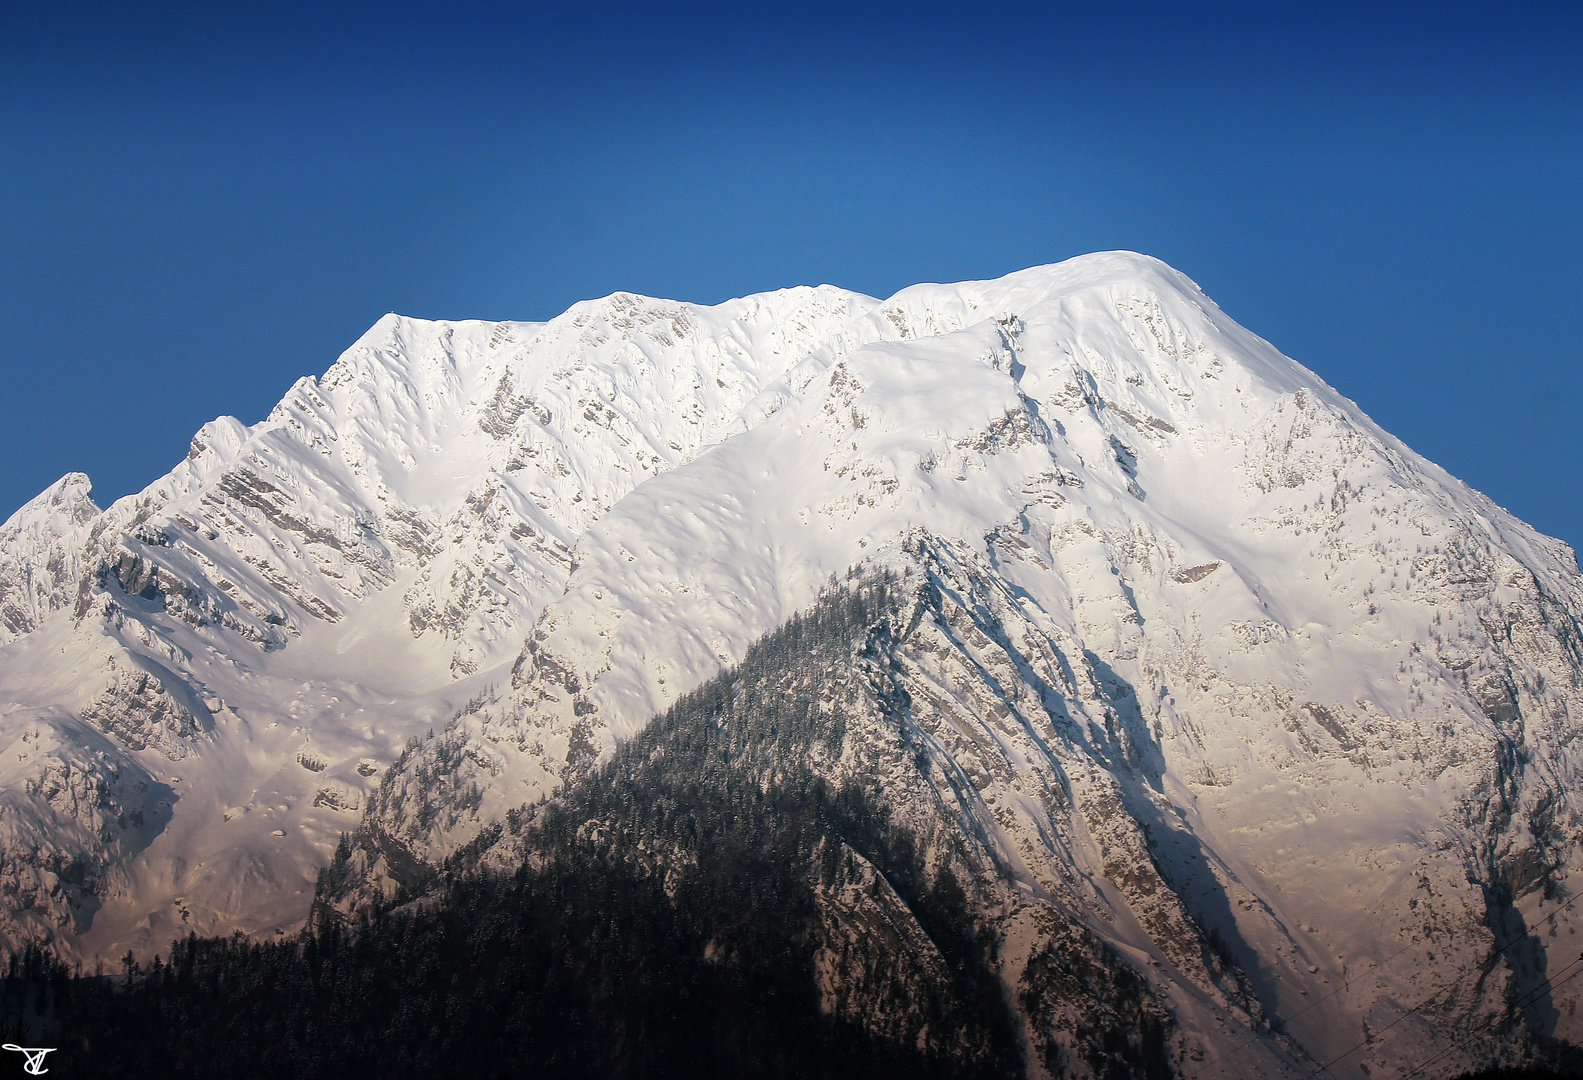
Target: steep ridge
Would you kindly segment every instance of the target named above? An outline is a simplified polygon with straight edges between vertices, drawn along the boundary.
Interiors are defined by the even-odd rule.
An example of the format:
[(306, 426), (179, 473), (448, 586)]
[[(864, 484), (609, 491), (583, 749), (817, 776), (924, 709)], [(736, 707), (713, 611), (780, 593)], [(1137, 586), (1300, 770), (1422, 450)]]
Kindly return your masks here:
[[(301, 923), (315, 871), (377, 774), (406, 742), (475, 691), (457, 689), (472, 672), (509, 660), (543, 603), (563, 590), (576, 537), (637, 483), (694, 456), (783, 397), (786, 375), (839, 345), (851, 317), (874, 301), (830, 288), (785, 290), (706, 309), (619, 294), (577, 306), (549, 324), (426, 323), (388, 315), (318, 379), (303, 378), (261, 425), (221, 418), (198, 432), (186, 462), (147, 489), (95, 515), (82, 476), (67, 477), (1, 527), (0, 598), (11, 644), (0, 661), (0, 750), (6, 793), (38, 827), (1, 837), (0, 887), (16, 898), (0, 927), (8, 939), (63, 932), (87, 954), (153, 947), (185, 929), (268, 931)], [(128, 861), (128, 827), (156, 817), (170, 825), (136, 842), (137, 862)]]
[[(853, 566), (894, 574), (914, 592), (883, 645), (888, 673), (851, 722), (866, 746), (822, 765), (831, 783), (876, 776), (895, 813), (968, 852), (964, 869), (993, 889), (999, 975), (1009, 989), (1036, 984), (1075, 931), (1122, 956), (1173, 1022), (1177, 1068), (1188, 1075), (1300, 1074), (1368, 1039), (1335, 1072), (1402, 1071), (1489, 1019), (1492, 1044), (1515, 1056), (1575, 1035), (1575, 984), (1544, 982), (1576, 957), (1577, 725), (1583, 714), (1583, 590), (1574, 556), (1402, 446), (1314, 375), (1231, 321), (1186, 278), (1143, 256), (1115, 252), (975, 283), (916, 286), (882, 302), (829, 289), (792, 290), (703, 309), (616, 294), (541, 325), (382, 321), (320, 380), (303, 380), (263, 425), (218, 421), (201, 431), (188, 462), (143, 493), (96, 514), (81, 478), (67, 477), (1, 528), (0, 760), (5, 766), (1, 888), (17, 899), (9, 940), (49, 932), (86, 956), (160, 946), (179, 930), (271, 932), (301, 924), (316, 867), (357, 822), (362, 895), (414, 881), (598, 765), (690, 690), (727, 670)], [(1032, 996), (1020, 1002), (1033, 1069), (1072, 1066), (1080, 1022)]]

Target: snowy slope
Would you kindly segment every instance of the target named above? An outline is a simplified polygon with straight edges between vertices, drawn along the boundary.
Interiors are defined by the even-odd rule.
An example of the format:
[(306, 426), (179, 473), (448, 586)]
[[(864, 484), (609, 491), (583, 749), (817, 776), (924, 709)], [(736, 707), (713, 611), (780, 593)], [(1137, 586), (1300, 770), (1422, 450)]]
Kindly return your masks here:
[[(262, 425), (220, 419), (200, 431), (188, 460), (150, 488), (99, 513), (80, 475), (68, 476), (0, 527), (0, 755), (9, 937), (55, 933), (86, 957), (159, 947), (180, 930), (289, 932), (305, 915), (314, 869), (355, 825), (381, 838), (387, 864), (439, 859), (596, 761), (859, 564), (893, 568), (918, 591), (917, 611), (894, 656), (912, 727), (937, 763), (927, 777), (887, 773), (902, 814), (945, 813), (972, 841), (984, 879), (1008, 882), (998, 910), (1009, 984), (1063, 925), (1082, 925), (1123, 952), (1178, 1018), (1189, 1073), (1303, 1072), (1389, 1026), (1392, 1032), (1339, 1064), (1341, 1076), (1419, 1060), (1583, 952), (1572, 907), (1522, 937), (1573, 895), (1578, 834), (1576, 737), (1583, 714), (1583, 590), (1574, 556), (1398, 443), (1316, 376), (1230, 320), (1185, 277), (1146, 257), (1112, 252), (983, 282), (914, 286), (883, 302), (828, 288), (794, 289), (704, 308), (615, 294), (540, 325), (380, 321), (319, 380), (302, 379)], [(1574, 985), (1544, 993), (1501, 1038), (1525, 1046), (1524, 1024), (1575, 1039)], [(1430, 1009), (1394, 1024), (1433, 987), (1424, 974), (1473, 971)], [(875, 699), (873, 745), (899, 738)], [(854, 750), (831, 770), (890, 768)], [(1289, 1040), (1271, 1039), (1259, 1016), (1283, 1018)], [(1494, 943), (1521, 939), (1484, 969)]]
[[(14, 935), (88, 928), (79, 945), (90, 955), (130, 944), (153, 948), (184, 929), (268, 931), (301, 922), (315, 870), (404, 742), (450, 712), (469, 673), (511, 660), (543, 604), (563, 590), (576, 538), (633, 487), (748, 425), (788, 368), (840, 343), (853, 316), (874, 301), (827, 288), (788, 290), (707, 309), (620, 295), (577, 306), (550, 324), (433, 324), (386, 316), (319, 379), (303, 378), (261, 425), (220, 418), (197, 433), (186, 461), (147, 489), (98, 514), (81, 474), (66, 477), (0, 528), (7, 649), (0, 657), (0, 757), (9, 767), (6, 796), (26, 801), (0, 880), (18, 899), (7, 920)], [(92, 809), (104, 791), (142, 773), (127, 808)], [(53, 745), (94, 746), (94, 769)], [(136, 815), (170, 823), (134, 840)], [(55, 784), (90, 793), (62, 808)]]

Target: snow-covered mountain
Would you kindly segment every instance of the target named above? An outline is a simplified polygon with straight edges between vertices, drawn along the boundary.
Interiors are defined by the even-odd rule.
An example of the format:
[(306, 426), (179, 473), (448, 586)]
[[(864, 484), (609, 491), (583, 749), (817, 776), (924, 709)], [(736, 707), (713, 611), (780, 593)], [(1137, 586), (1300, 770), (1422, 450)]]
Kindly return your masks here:
[[(821, 286), (754, 296), (708, 308), (616, 293), (541, 324), (381, 320), (319, 379), (303, 378), (262, 424), (212, 421), (169, 475), (101, 512), (82, 474), (69, 474), (0, 526), (0, 922), (7, 943), (45, 936), (86, 960), (160, 948), (182, 932), (280, 934), (297, 929), (342, 832), (360, 836), (356, 890), (375, 891), (459, 852), (505, 864), (521, 818), (851, 575), (893, 573), (908, 601), (837, 670), (802, 671), (788, 684), (845, 711), (838, 746), (811, 759), (822, 776), (870, 784), (926, 843), (930, 859), (971, 878), (1035, 1071), (1085, 1067), (1076, 998), (1049, 975), (1053, 956), (1103, 949), (1170, 1023), (1174, 1067), (1184, 1075), (1302, 1075), (1346, 1051), (1334, 1075), (1397, 1075), (1444, 1051), (1447, 1065), (1578, 1036), (1577, 983), (1547, 981), (1580, 955), (1578, 735), (1583, 728), (1583, 585), (1574, 555), (1401, 445), (1316, 376), (1228, 318), (1186, 278), (1149, 257), (1111, 252), (982, 282), (914, 286), (884, 301)], [(854, 912), (874, 885), (829, 895), (832, 926), (867, 925)], [(850, 1004), (838, 955), (824, 969), (834, 1011)]]

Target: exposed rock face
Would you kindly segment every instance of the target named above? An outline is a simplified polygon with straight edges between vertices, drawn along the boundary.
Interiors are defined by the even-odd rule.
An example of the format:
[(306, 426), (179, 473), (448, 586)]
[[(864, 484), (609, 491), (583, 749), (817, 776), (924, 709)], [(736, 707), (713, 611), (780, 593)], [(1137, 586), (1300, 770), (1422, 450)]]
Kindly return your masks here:
[(91, 731), (35, 725), (23, 730), (7, 752), (0, 796), (0, 819), (6, 827), (5, 847), (0, 856), (0, 895), (12, 933), (25, 937), (85, 933), (103, 905), (130, 901), (130, 881), (125, 867), (169, 822), (175, 795), (111, 742)]
[(71, 472), (14, 514), (0, 529), (0, 550), (6, 557), (0, 564), (0, 645), (28, 633), (55, 611), (72, 605), (76, 599), (85, 569), (77, 564), (86, 529), (101, 513), (91, 498), (91, 484), (87, 475)]
[[(0, 873), (22, 914), (0, 921), (8, 940), (48, 932), (85, 956), (162, 947), (177, 931), (287, 932), (306, 915), (313, 872), (354, 829), (362, 843), (342, 901), (422, 880), (447, 858), (505, 862), (538, 801), (586, 778), (681, 697), (727, 671), (856, 566), (894, 581), (897, 599), (850, 647), (760, 678), (758, 688), (840, 712), (839, 726), (736, 764), (771, 777), (786, 754), (830, 785), (861, 785), (915, 836), (928, 866), (950, 868), (995, 944), (995, 971), (1017, 1012), (1032, 1070), (1106, 1073), (1105, 1031), (1152, 1032), (1117, 1059), (1192, 1075), (1303, 1074), (1374, 1035), (1332, 1072), (1403, 1069), (1488, 1020), (1491, 1044), (1512, 1055), (1576, 1032), (1576, 984), (1543, 982), (1577, 956), (1578, 736), (1583, 719), (1583, 584), (1571, 549), (1535, 532), (1388, 436), (1314, 375), (1231, 321), (1182, 276), (1144, 257), (1110, 253), (973, 284), (915, 286), (883, 302), (828, 288), (788, 290), (707, 309), (618, 294), (541, 324), (380, 322), (320, 379), (303, 379), (262, 425), (220, 419), (200, 431), (188, 460), (146, 491), (98, 512), (83, 477), (70, 475), (0, 527)], [(826, 1008), (899, 1037), (895, 986), (927, 987), (934, 964), (869, 851), (832, 849), (820, 886)]]

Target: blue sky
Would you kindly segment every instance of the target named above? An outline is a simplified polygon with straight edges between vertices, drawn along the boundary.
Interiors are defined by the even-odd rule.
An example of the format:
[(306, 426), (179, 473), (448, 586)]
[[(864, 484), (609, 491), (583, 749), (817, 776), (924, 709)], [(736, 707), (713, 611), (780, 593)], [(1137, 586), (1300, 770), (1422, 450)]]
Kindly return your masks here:
[(101, 503), (144, 486), (181, 458), (195, 429), (222, 412), (258, 421), (298, 375), (322, 372), (378, 315), (545, 319), (578, 300), (622, 289), (703, 302), (791, 284), (828, 282), (882, 296), (917, 281), (988, 277), (1098, 249), (1131, 248), (1159, 256), (1195, 278), (1229, 313), (1353, 397), (1384, 426), (1541, 529), (1583, 546), (1583, 303), (1583, 8), (1576, 4), (890, 4), (517, 6), (388, 4), (62, 5), (0, 11), (0, 472), (0, 518), (69, 469), (89, 472)]

